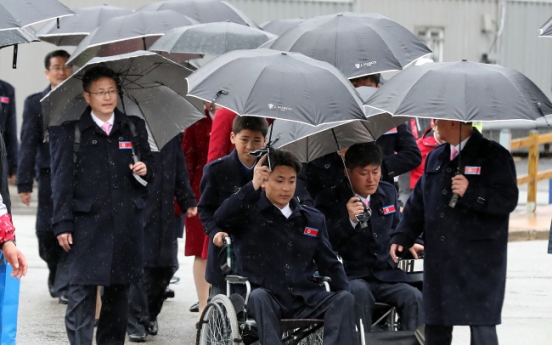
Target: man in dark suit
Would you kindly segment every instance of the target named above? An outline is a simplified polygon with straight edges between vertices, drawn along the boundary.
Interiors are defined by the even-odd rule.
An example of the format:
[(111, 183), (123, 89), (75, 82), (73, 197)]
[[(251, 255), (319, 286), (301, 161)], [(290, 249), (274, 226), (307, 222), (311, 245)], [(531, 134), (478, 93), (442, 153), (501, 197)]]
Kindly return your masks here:
[(59, 297), (60, 303), (67, 303), (67, 293), (69, 281), (67, 264), (63, 257), (64, 252), (53, 233), (51, 223), (53, 209), (51, 185), (50, 158), (49, 146), (48, 142), (44, 142), (44, 128), (42, 110), (40, 100), (59, 84), (70, 76), (73, 69), (65, 64), (70, 55), (65, 50), (56, 50), (46, 55), (44, 62), (45, 66), (45, 74), (50, 84), (47, 88), (40, 92), (28, 96), (24, 104), (23, 119), (21, 131), (21, 144), (19, 152), (19, 161), (17, 175), (17, 187), (22, 202), (26, 205), (30, 205), (34, 178), (38, 183), (38, 201), (36, 225), (36, 231), (39, 247), (39, 255), (47, 264), (49, 270), (48, 283), (49, 290), (52, 297)]
[[(236, 273), (248, 278), (252, 285), (252, 290), (247, 307), (257, 324), (260, 344), (281, 344), (280, 318), (324, 318), (324, 344), (355, 344), (355, 322), (354, 299), (350, 292), (343, 267), (331, 249), (323, 215), (313, 208), (301, 205), (294, 197), (297, 175), (301, 168), (300, 162), (290, 153), (274, 149), (269, 155), (272, 171), (267, 167), (267, 155), (255, 165), (253, 179), (224, 201), (214, 216), (214, 222), (223, 232), (215, 236), (214, 243), (220, 246), (223, 237), (232, 234), (236, 258)], [(311, 278), (317, 269), (321, 275), (331, 277), (332, 292), (328, 292)]]
[[(380, 180), (381, 174), (382, 152), (380, 147), (373, 142), (353, 145), (347, 151), (345, 157), (347, 172), (351, 182), (346, 178), (336, 186), (319, 194), (315, 201), (315, 207), (325, 215), (328, 226), (329, 237), (334, 251), (342, 257), (345, 270), (362, 319), (367, 332), (372, 324), (372, 312), (376, 301), (396, 306), (401, 317), (401, 328), (405, 330), (414, 330), (421, 324), (422, 312), (422, 296), (420, 291), (408, 284), (410, 280), (407, 276), (391, 259), (388, 252), (391, 231), (395, 229), (400, 220), (397, 192), (392, 184)], [(421, 251), (423, 247), (417, 244), (411, 251)], [(366, 219), (358, 218), (360, 214), (368, 217)]]
[[(69, 253), (71, 262), (69, 300), (65, 319), (67, 334), (72, 345), (92, 344), (96, 298), (96, 286), (103, 286), (102, 305), (96, 338), (98, 344), (124, 344), (127, 322), (129, 284), (139, 282), (142, 276), (143, 262), (143, 224), (142, 211), (146, 204), (145, 197), (147, 190), (140, 178), (150, 182), (153, 177), (153, 163), (144, 121), (136, 117), (125, 115), (116, 109), (117, 99), (118, 76), (110, 69), (99, 66), (89, 69), (83, 76), (83, 95), (89, 106), (78, 120), (50, 127), (50, 143), (54, 213), (53, 218), (53, 230), (61, 246)], [(75, 148), (77, 141), (79, 149), (77, 153)]]
[(130, 290), (129, 317), (127, 331), (130, 340), (134, 342), (144, 342), (147, 334), (158, 335), (158, 325), (157, 318), (162, 308), (165, 299), (164, 295), (173, 274), (178, 268), (177, 255), (177, 236), (182, 229), (181, 218), (175, 214), (175, 200), (188, 218), (197, 215), (196, 198), (191, 188), (183, 152), (181, 147), (182, 135), (178, 135), (166, 144), (160, 151), (152, 152), (157, 169), (154, 181), (147, 186), (148, 191), (147, 202), (143, 215), (145, 223), (144, 230), (144, 277), (141, 283), (131, 284)]
[[(435, 129), (441, 139), (447, 143), (439, 146), (428, 154), (424, 172), (405, 206), (403, 216), (391, 240), (390, 255), (396, 260), (396, 251), (400, 252), (412, 245), (420, 233), (424, 233), (425, 246), (424, 279), (424, 311), (426, 327), (426, 345), (451, 345), (453, 325), (469, 325), (471, 329), (471, 345), (498, 345), (496, 325), (501, 323), (501, 313), (505, 290), (509, 215), (516, 207), (518, 200), (515, 166), (511, 154), (498, 143), (485, 139), (471, 124), (437, 119)], [(455, 205), (451, 204), (453, 193), (460, 197)], [(457, 174), (459, 165), (464, 174)]]
[(15, 90), (12, 85), (4, 81), (0, 80), (0, 130), (4, 139), (8, 164), (8, 176), (10, 180), (14, 180), (17, 172), (17, 156), (18, 152), (17, 129), (17, 124)]

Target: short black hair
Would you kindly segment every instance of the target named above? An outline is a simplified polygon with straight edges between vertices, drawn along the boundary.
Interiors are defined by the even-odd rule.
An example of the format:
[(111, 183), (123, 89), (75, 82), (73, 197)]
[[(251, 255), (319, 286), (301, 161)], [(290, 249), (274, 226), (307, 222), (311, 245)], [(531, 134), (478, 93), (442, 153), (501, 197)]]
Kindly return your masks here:
[(266, 119), (257, 117), (247, 116), (238, 116), (233, 120), (232, 131), (236, 136), (240, 132), (244, 130), (249, 130), (255, 132), (261, 132), (264, 138), (266, 137), (268, 130), (268, 124)]
[[(269, 155), (271, 167), (273, 170), (278, 166), (288, 166), (294, 169), (298, 175), (301, 170), (302, 166), (300, 160), (293, 154), (291, 152), (279, 149), (271, 149)], [(263, 163), (264, 166), (268, 166), (268, 158)]]
[(356, 144), (352, 145), (347, 151), (345, 155), (345, 164), (348, 169), (352, 170), (359, 167), (363, 168), (369, 165), (374, 165), (381, 166), (383, 157), (383, 153), (381, 148), (374, 142), (364, 143)]
[(50, 69), (51, 61), (52, 58), (57, 57), (61, 57), (69, 59), (70, 55), (67, 51), (63, 50), (56, 50), (51, 52), (46, 55), (44, 61), (45, 69), (48, 70)]
[(92, 83), (100, 79), (105, 78), (109, 78), (113, 80), (117, 86), (118, 89), (119, 85), (119, 79), (118, 74), (111, 69), (103, 66), (96, 66), (86, 71), (82, 79), (82, 84), (84, 91), (89, 92), (89, 89)]
[(351, 79), (351, 82), (355, 81), (366, 80), (371, 80), (374, 84), (375, 82), (376, 87), (380, 85), (381, 79), (381, 74), (379, 73), (375, 73), (377, 74), (373, 74), (356, 78)]

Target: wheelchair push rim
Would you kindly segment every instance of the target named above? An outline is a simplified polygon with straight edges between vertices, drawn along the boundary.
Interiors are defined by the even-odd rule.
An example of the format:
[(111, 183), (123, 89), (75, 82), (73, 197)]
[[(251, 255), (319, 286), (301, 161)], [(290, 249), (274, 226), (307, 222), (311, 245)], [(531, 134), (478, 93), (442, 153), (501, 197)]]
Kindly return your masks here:
[(223, 295), (216, 295), (211, 301), (204, 310), (198, 323), (196, 345), (236, 345), (241, 343), (241, 340), (236, 313), (232, 304), (229, 298)]

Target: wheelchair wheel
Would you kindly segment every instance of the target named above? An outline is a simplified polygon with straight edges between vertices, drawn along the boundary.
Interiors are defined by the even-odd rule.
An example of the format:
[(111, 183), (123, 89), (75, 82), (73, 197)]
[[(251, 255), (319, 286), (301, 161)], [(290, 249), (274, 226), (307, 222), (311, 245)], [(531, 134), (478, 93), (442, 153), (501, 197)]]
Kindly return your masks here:
[(301, 340), (298, 344), (299, 345), (322, 345), (323, 343), (324, 329), (323, 327), (318, 329)]
[(198, 324), (196, 343), (198, 345), (236, 345), (241, 343), (241, 338), (236, 313), (230, 299), (224, 295), (216, 295), (206, 307), (203, 312), (200, 320)]

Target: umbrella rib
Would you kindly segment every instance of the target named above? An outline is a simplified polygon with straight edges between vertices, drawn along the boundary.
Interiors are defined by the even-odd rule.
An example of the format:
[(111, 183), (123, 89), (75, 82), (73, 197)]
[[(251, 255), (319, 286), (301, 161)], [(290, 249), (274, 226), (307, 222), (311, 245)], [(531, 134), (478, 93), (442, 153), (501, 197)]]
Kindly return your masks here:
[(361, 120), (362, 124), (368, 132), (372, 138), (373, 142), (374, 141), (377, 139), (372, 132), (365, 122), (366, 121), (362, 121)]
[(146, 117), (142, 107), (141, 107), (139, 102), (135, 99), (134, 100), (135, 104), (137, 105), (141, 112), (143, 116), (144, 121), (146, 124), (150, 129), (152, 138), (160, 152), (162, 146), (160, 146), (157, 140), (153, 134), (153, 131), (151, 130), (151, 126), (149, 126), (149, 123)]

